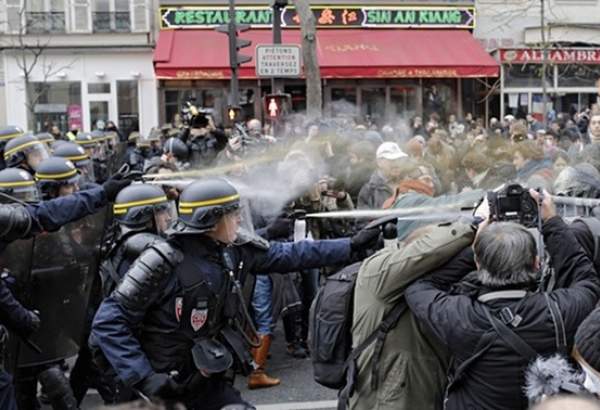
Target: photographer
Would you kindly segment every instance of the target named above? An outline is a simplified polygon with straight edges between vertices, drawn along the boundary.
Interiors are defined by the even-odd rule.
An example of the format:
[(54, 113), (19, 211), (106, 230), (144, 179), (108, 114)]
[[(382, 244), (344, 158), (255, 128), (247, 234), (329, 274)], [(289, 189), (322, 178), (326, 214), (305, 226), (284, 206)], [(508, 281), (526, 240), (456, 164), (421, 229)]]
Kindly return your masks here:
[(205, 113), (198, 111), (196, 107), (190, 105), (188, 110), (184, 116), (184, 121), (189, 128), (186, 128), (182, 136), (182, 140), (187, 143), (190, 153), (189, 159), (192, 167), (207, 167), (213, 164), (218, 155), (227, 145), (228, 139), (223, 130), (216, 127), (211, 116)]
[[(528, 402), (523, 392), (524, 376), (527, 365), (537, 356), (569, 351), (578, 326), (594, 307), (600, 295), (600, 283), (591, 261), (582, 250), (575, 237), (557, 214), (550, 195), (545, 195), (541, 207), (544, 240), (556, 274), (564, 288), (548, 293), (536, 293), (539, 263), (534, 236), (526, 229), (514, 223), (485, 223), (480, 226), (471, 250), (467, 249), (443, 268), (408, 288), (406, 297), (413, 314), (441, 340), (454, 356), (450, 384), (447, 390), (446, 409), (484, 408), (489, 409), (527, 409)], [(539, 193), (529, 191), (533, 198), (539, 201)], [(477, 269), (465, 278), (465, 274)]]

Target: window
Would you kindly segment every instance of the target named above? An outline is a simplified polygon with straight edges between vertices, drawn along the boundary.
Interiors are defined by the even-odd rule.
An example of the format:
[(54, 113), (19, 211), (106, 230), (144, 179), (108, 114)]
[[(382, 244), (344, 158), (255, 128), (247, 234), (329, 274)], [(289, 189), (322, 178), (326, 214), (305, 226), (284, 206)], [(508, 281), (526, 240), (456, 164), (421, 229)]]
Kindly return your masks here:
[(81, 82), (33, 82), (28, 85), (28, 92), (29, 104), (33, 104), (34, 117), (29, 119), (29, 127), (36, 132), (47, 131), (51, 125), (55, 124), (65, 133), (72, 125), (81, 123)]
[(125, 137), (134, 131), (139, 131), (139, 110), (138, 87), (138, 82), (134, 80), (125, 80), (123, 81), (117, 81), (118, 127)]
[(131, 6), (133, 19), (132, 24), (132, 31), (139, 32), (149, 32), (149, 19), (150, 21), (149, 12), (150, 8), (148, 4), (150, 2), (147, 0), (132, 0)]
[(7, 33), (19, 33), (22, 27), (23, 22), (22, 21), (22, 6), (23, 8), (22, 0), (6, 0), (6, 27), (5, 29)]
[(600, 77), (600, 65), (567, 64), (565, 65), (557, 65), (558, 69), (558, 87), (595, 87), (597, 82)]
[[(542, 64), (511, 64), (513, 65), (504, 66), (504, 87), (542, 87), (542, 82), (541, 78), (542, 74)], [(548, 64), (546, 72), (546, 81), (548, 87), (553, 87), (553, 67)]]
[(91, 94), (101, 94), (110, 93), (111, 91), (111, 84), (109, 83), (89, 83), (88, 86), (88, 93)]
[(28, 33), (64, 33), (66, 28), (65, 23), (65, 17), (64, 0), (32, 0), (27, 3), (26, 22), (26, 29)]
[(88, 0), (71, 0), (71, 5), (72, 9), (71, 16), (71, 27), (73, 32), (89, 32), (91, 29), (91, 24), (90, 5)]
[(131, 31), (129, 0), (95, 0), (93, 3), (93, 28), (94, 32), (127, 32)]
[(357, 93), (357, 89), (354, 85), (342, 88), (331, 88), (331, 108), (332, 116), (352, 116), (356, 115)]

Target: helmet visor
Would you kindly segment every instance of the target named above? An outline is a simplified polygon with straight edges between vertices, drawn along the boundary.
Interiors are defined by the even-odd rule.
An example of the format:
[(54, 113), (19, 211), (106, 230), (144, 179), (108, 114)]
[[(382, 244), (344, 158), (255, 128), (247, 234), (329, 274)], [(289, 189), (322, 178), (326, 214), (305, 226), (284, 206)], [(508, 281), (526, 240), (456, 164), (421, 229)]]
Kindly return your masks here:
[(154, 206), (154, 220), (156, 229), (158, 234), (161, 234), (165, 232), (177, 218), (177, 209), (176, 205), (174, 201), (169, 201), (166, 203)]
[(50, 157), (49, 151), (44, 144), (40, 143), (36, 143), (28, 147), (24, 150), (27, 160), (28, 165), (34, 170), (36, 170), (41, 162)]
[(88, 161), (84, 161), (76, 162), (75, 165), (79, 171), (81, 176), (81, 183), (93, 183), (97, 180), (95, 178), (94, 165), (92, 161), (86, 160)]
[(13, 188), (10, 192), (4, 192), (24, 202), (32, 203), (39, 202), (40, 198), (40, 194), (35, 184), (30, 186), (26, 186)]

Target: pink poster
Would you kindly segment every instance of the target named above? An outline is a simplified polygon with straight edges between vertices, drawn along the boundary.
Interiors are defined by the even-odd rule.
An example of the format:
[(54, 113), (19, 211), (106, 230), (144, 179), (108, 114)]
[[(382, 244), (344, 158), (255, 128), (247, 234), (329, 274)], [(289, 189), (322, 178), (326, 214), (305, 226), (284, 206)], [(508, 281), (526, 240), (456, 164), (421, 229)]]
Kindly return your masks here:
[(68, 106), (67, 112), (68, 118), (68, 124), (70, 130), (76, 128), (80, 130), (83, 128), (82, 108), (81, 105), (76, 104), (72, 104)]

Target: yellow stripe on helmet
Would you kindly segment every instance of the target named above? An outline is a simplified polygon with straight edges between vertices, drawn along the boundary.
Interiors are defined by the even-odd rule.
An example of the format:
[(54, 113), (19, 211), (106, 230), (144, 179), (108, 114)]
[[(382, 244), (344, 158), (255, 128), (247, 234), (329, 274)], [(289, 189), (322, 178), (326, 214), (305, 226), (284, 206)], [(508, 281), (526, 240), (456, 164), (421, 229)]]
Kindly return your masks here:
[(4, 155), (5, 159), (9, 159), (10, 155), (11, 155), (16, 152), (18, 152), (30, 146), (31, 146), (38, 144), (42, 144), (37, 140), (33, 141), (31, 141), (12, 148), (9, 150), (5, 151)]
[(5, 140), (11, 139), (16, 137), (24, 135), (23, 133), (19, 132), (15, 133), (3, 135), (0, 135), (0, 141)]
[(114, 204), (113, 209), (114, 214), (122, 214), (127, 212), (128, 208), (139, 206), (147, 205), (151, 205), (163, 202), (167, 202), (168, 200), (166, 196), (160, 196), (162, 197), (149, 198), (151, 199), (129, 202), (117, 204)]
[(56, 180), (65, 178), (76, 175), (77, 173), (77, 169), (73, 169), (73, 170), (64, 173), (58, 174), (44, 174), (36, 173), (35, 175), (36, 179), (54, 179)]
[(205, 206), (218, 205), (222, 204), (236, 200), (240, 198), (240, 194), (235, 194), (229, 196), (218, 198), (203, 201), (193, 202), (180, 202), (179, 206), (180, 210), (187, 208), (193, 208)]
[(27, 181), (23, 181), (7, 182), (0, 182), (0, 187), (6, 187), (8, 188), (13, 187), (17, 187), (30, 186), (35, 185), (35, 181), (31, 180)]

